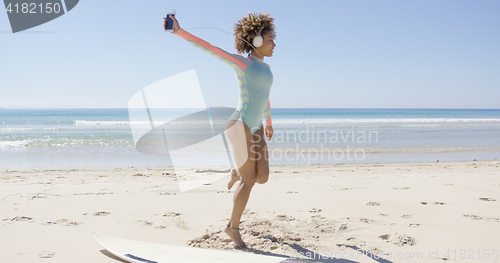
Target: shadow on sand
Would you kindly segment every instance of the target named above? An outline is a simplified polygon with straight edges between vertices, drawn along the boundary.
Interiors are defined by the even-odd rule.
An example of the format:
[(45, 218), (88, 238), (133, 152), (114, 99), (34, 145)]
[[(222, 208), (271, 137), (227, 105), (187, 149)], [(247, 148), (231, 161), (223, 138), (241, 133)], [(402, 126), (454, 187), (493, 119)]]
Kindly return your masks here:
[[(322, 263), (356, 263), (355, 259), (370, 258), (376, 262), (385, 263), (393, 263), (393, 262), (379, 257), (379, 255), (373, 254), (358, 247), (346, 245), (346, 247), (351, 249), (354, 251), (344, 251), (340, 256), (340, 258), (335, 258), (336, 255), (328, 255), (324, 253), (322, 254), (316, 252), (302, 247), (302, 246), (296, 244), (292, 244), (284, 243), (294, 249), (299, 254), (291, 255), (286, 255), (263, 251), (256, 249), (249, 248), (237, 249), (243, 251), (256, 254), (265, 255), (283, 258), (284, 259), (278, 263), (309, 263), (313, 262)], [(106, 250), (100, 250), (101, 253), (108, 257), (116, 260), (119, 262), (128, 263), (127, 261), (123, 260), (112, 254)], [(290, 256), (300, 256), (298, 255), (309, 257), (309, 259), (303, 259), (293, 258)]]
[[(353, 250), (351, 251), (345, 251), (341, 254), (333, 254), (329, 255), (326, 253), (319, 253), (305, 248), (297, 244), (282, 243), (296, 251), (297, 254), (291, 255), (286, 255), (263, 251), (256, 249), (249, 248), (239, 249), (240, 250), (257, 254), (279, 257), (281, 257), (284, 259), (280, 263), (310, 262), (327, 263), (345, 263), (360, 262), (355, 259), (370, 258), (376, 262), (385, 263), (394, 263), (386, 259), (380, 258), (380, 255), (371, 253), (367, 251), (355, 246), (346, 245), (344, 246)], [(299, 256), (304, 256), (309, 259), (305, 259), (293, 258)]]

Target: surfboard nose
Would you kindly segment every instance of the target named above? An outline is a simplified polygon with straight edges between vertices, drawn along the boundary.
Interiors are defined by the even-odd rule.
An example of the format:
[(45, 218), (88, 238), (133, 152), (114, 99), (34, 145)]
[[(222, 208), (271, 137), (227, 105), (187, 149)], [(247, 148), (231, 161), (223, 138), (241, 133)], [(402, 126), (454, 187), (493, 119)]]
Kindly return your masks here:
[(97, 242), (113, 255), (122, 259), (128, 262), (137, 263), (197, 263), (201, 262), (216, 263), (232, 263), (236, 262), (245, 263), (282, 263), (303, 262), (314, 263), (315, 261), (306, 261), (299, 259), (295, 259), (285, 256), (274, 256), (257, 254), (242, 252), (238, 252), (198, 248), (145, 242), (120, 238), (93, 233), (93, 235)]

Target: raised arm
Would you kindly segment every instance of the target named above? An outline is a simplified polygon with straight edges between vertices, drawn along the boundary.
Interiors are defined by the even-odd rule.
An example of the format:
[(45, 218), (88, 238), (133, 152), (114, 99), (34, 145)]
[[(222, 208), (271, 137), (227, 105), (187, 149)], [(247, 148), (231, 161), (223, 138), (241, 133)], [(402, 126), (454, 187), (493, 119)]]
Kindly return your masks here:
[(172, 33), (174, 33), (186, 40), (195, 46), (208, 53), (212, 55), (222, 61), (230, 65), (234, 68), (239, 68), (243, 70), (248, 66), (245, 63), (238, 59), (239, 55), (231, 54), (217, 47), (212, 45), (204, 40), (195, 36), (184, 30), (180, 27), (178, 21), (174, 16), (170, 16), (174, 22), (174, 25)]

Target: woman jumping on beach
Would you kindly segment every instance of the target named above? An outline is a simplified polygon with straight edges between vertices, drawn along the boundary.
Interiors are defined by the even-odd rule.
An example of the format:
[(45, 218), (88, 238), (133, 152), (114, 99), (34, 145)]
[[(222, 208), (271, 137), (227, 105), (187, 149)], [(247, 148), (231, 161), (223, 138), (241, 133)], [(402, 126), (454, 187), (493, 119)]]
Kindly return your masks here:
[[(235, 24), (234, 32), (235, 38), (235, 46), (239, 54), (232, 54), (212, 45), (180, 28), (179, 24), (175, 17), (170, 16), (174, 22), (173, 32), (187, 41), (233, 67), (237, 75), (239, 87), (239, 102), (237, 108), (228, 121), (225, 132), (233, 147), (234, 157), (238, 169), (233, 168), (231, 172), (231, 178), (228, 184), (228, 190), (239, 180), (233, 199), (233, 208), (230, 221), (224, 231), (238, 247), (246, 247), (239, 232), (240, 219), (248, 201), (250, 193), (255, 183), (263, 184), (268, 181), (269, 173), (269, 165), (267, 145), (264, 138), (264, 134), (270, 140), (273, 134), (269, 97), (270, 90), (273, 80), (273, 76), (269, 66), (263, 61), (264, 57), (269, 57), (273, 55), (275, 31), (273, 21), (269, 14), (248, 13), (248, 17), (244, 17)], [(264, 115), (266, 123), (265, 129), (261, 121)], [(238, 55), (248, 53), (248, 56)]]

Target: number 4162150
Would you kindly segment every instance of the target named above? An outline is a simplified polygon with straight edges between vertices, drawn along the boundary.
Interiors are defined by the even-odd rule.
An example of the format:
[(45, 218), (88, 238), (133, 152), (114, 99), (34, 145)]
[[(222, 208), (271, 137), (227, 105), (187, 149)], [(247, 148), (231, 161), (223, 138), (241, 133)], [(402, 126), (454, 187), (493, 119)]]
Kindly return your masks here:
[(61, 5), (58, 3), (45, 3), (45, 7), (43, 3), (38, 4), (34, 3), (17, 3), (13, 6), (10, 2), (8, 6), (7, 6), (6, 10), (9, 14), (13, 12), (16, 13), (22, 13), (26, 14), (28, 13), (32, 14), (41, 13), (57, 13), (61, 12)]

